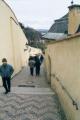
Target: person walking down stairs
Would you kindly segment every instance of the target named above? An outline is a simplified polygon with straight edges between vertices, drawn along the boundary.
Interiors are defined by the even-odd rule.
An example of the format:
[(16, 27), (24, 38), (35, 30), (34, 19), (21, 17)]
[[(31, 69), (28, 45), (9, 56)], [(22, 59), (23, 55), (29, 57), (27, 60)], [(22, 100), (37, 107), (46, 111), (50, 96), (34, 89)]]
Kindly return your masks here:
[(11, 75), (13, 74), (14, 70), (12, 66), (7, 63), (7, 59), (5, 58), (3, 58), (2, 61), (2, 65), (0, 67), (0, 75), (2, 78), (3, 86), (5, 89), (5, 94), (6, 94), (11, 91)]

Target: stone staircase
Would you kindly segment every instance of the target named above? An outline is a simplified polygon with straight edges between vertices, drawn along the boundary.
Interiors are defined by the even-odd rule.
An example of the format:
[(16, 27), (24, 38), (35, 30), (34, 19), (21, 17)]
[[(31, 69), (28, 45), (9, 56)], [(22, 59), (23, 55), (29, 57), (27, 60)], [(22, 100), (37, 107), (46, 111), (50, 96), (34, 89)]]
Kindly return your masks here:
[[(6, 95), (3, 94), (4, 90), (1, 86), (0, 88), (0, 120), (62, 120), (61, 115), (60, 116), (61, 109), (60, 109), (61, 107), (58, 102), (56, 95), (50, 88), (35, 88), (27, 87), (29, 88), (25, 87), (12, 87), (11, 93), (10, 93)], [(65, 120), (64, 118), (63, 120)]]
[(21, 94), (34, 94), (32, 95), (37, 94), (39, 94), (44, 95), (42, 94), (46, 95), (50, 94), (53, 95), (56, 93), (52, 92), (54, 91), (49, 88), (40, 88), (32, 87), (28, 87), (24, 86), (26, 87), (12, 87), (12, 93)]

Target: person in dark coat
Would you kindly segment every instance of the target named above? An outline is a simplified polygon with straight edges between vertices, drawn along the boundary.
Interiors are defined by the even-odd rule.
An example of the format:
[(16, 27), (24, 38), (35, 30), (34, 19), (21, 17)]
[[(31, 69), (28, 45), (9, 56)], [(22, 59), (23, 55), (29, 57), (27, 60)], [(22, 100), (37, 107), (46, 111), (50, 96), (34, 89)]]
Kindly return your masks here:
[(30, 73), (33, 77), (34, 73), (34, 69), (35, 63), (34, 57), (30, 56), (29, 59), (29, 64), (28, 62), (30, 69)]
[(0, 67), (0, 76), (2, 77), (3, 85), (4, 89), (5, 87), (5, 94), (6, 94), (11, 91), (11, 75), (13, 74), (14, 70), (12, 66), (8, 64), (7, 65), (7, 60), (8, 59), (4, 58), (2, 60), (2, 65)]
[(41, 65), (42, 64), (44, 59), (43, 55), (41, 54), (39, 58), (40, 60)]
[(39, 76), (40, 74), (40, 64), (41, 66), (40, 60), (38, 56), (35, 56), (35, 66), (36, 72), (36, 76)]

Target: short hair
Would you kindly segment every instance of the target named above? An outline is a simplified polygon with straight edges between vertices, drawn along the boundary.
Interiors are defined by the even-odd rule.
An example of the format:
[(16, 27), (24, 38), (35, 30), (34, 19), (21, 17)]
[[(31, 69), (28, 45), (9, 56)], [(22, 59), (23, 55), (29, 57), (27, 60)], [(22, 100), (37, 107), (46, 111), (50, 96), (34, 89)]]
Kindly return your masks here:
[(3, 57), (2, 62), (7, 62), (7, 60), (8, 59), (4, 58)]

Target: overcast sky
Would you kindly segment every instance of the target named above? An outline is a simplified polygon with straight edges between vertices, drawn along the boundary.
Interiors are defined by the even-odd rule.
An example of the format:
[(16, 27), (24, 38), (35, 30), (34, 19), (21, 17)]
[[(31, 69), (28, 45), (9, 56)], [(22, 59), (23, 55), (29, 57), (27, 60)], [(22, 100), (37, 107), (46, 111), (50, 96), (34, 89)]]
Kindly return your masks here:
[[(57, 19), (65, 15), (68, 11), (68, 6), (71, 5), (71, 0), (5, 0), (9, 5), (9, 7), (10, 5), (12, 9), (16, 15), (16, 16), (18, 19), (18, 21), (22, 22), (26, 27), (28, 27), (26, 26), (32, 27), (36, 29), (49, 29), (53, 23), (55, 19)], [(75, 5), (76, 4), (80, 4), (80, 0), (74, 0)]]

